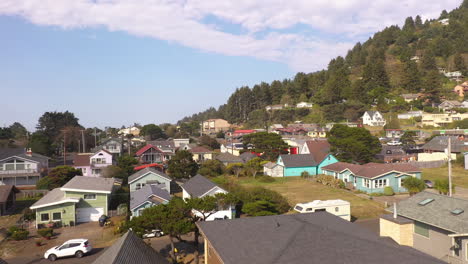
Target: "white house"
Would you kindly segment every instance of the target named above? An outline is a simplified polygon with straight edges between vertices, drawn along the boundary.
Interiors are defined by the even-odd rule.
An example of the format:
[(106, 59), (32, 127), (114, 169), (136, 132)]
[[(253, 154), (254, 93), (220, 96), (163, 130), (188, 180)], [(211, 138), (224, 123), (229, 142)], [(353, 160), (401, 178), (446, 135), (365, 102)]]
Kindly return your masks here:
[(379, 111), (366, 111), (362, 117), (364, 126), (365, 125), (372, 126), (385, 126), (386, 122), (386, 121), (382, 115)]
[[(208, 196), (214, 196), (220, 193), (226, 194), (228, 192), (215, 184), (203, 176), (198, 174), (181, 186), (183, 191), (183, 198), (184, 200), (197, 197), (202, 198)], [(221, 207), (217, 210), (209, 213), (211, 213), (206, 220), (207, 221), (217, 220), (224, 219), (230, 219), (234, 218), (235, 213), (235, 209), (231, 205), (227, 205), (222, 208)], [(202, 214), (199, 212), (195, 210), (192, 212), (202, 217)]]
[(105, 140), (97, 147), (98, 148), (91, 150), (95, 152), (99, 150), (103, 149), (114, 155), (119, 156), (122, 154), (123, 150), (123, 142), (121, 138), (110, 138)]
[(423, 111), (409, 111), (409, 112), (401, 114), (398, 114), (398, 119), (409, 119), (417, 117), (421, 117), (423, 113)]
[(73, 167), (77, 169), (81, 169), (83, 176), (94, 177), (102, 177), (103, 169), (109, 166), (114, 164), (112, 154), (105, 150), (100, 150), (93, 154), (85, 153), (78, 154), (74, 159), (73, 163)]
[(299, 108), (312, 108), (313, 106), (313, 104), (311, 103), (305, 102), (301, 102), (297, 104), (296, 107)]
[(276, 163), (271, 162), (267, 162), (269, 163), (264, 164), (264, 175), (267, 175), (273, 177), (283, 177), (284, 167)]

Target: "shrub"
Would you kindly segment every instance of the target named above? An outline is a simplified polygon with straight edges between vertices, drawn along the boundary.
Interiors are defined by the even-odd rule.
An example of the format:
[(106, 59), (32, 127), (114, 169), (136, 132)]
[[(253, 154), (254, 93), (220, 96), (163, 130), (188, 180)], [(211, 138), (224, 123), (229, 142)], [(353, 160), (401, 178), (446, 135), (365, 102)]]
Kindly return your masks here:
[(29, 221), (35, 220), (36, 216), (35, 212), (32, 210), (28, 208), (27, 207), (24, 211), (23, 216), (24, 220)]
[(275, 182), (275, 178), (272, 177), (267, 175), (263, 175), (259, 177), (258, 176), (258, 181), (264, 183), (270, 183)]
[(18, 227), (16, 226), (11, 226), (8, 231), (8, 235), (13, 239), (17, 241), (22, 240), (24, 240), (28, 238), (29, 233), (30, 232), (26, 230)]
[(274, 204), (268, 201), (262, 200), (258, 201), (257, 201), (244, 204), (243, 209), (243, 211), (247, 214), (251, 216), (259, 216), (274, 215), (279, 214)]
[[(448, 179), (437, 179), (434, 184), (434, 189), (435, 189), (441, 194), (447, 195), (449, 192), (449, 183)], [(455, 191), (455, 186), (456, 185), (452, 184), (452, 193), (456, 192)]]
[(384, 188), (384, 195), (389, 196), (393, 196), (395, 194), (393, 188), (390, 186), (388, 186)]
[(305, 178), (306, 179), (311, 177), (311, 176), (307, 171), (303, 171), (301, 174), (301, 178)]
[(425, 182), (422, 180), (415, 177), (407, 177), (403, 179), (403, 181), (402, 186), (408, 191), (410, 195), (423, 191), (426, 187)]
[(323, 185), (330, 186), (336, 188), (345, 188), (345, 184), (342, 180), (338, 179), (336, 179), (332, 176), (328, 175), (320, 175), (316, 177), (316, 181), (323, 184)]
[[(282, 196), (282, 195), (275, 191), (260, 187), (245, 188), (235, 184), (228, 185), (230, 186), (225, 186), (230, 193), (231, 198), (236, 201), (239, 208), (239, 212), (244, 210), (243, 206), (244, 206), (250, 203), (254, 203), (258, 201), (267, 202), (268, 206), (264, 203), (248, 205), (247, 210), (249, 211), (248, 215), (254, 211), (258, 213), (262, 211), (268, 211), (274, 214), (282, 214), (287, 212), (291, 208), (286, 198)], [(260, 213), (265, 215), (264, 212)]]
[(45, 238), (49, 238), (53, 236), (53, 229), (51, 228), (41, 228), (43, 229), (38, 229), (37, 232), (39, 235)]

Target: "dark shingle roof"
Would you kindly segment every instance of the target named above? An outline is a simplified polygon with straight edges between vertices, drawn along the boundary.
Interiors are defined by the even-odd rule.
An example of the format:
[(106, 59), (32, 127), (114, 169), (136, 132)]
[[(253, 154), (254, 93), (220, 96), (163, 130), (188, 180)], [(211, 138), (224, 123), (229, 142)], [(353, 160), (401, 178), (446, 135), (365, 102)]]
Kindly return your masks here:
[(170, 264), (163, 256), (158, 253), (150, 246), (146, 244), (143, 240), (139, 238), (131, 231), (126, 231), (128, 232), (119, 239), (100, 256), (92, 264), (132, 264), (136, 263), (141, 264)]
[(432, 257), (411, 248), (397, 245), (381, 238), (362, 227), (325, 212), (315, 213), (269, 216), (242, 218), (232, 220), (210, 221), (197, 223), (202, 233), (214, 248), (221, 258), (224, 264), (253, 263), (259, 264), (286, 263), (291, 264), (314, 263), (328, 264), (343, 263), (358, 263), (362, 264), (391, 263), (419, 264), (424, 263), (445, 263)]
[(287, 167), (308, 167), (315, 166), (318, 164), (312, 155), (308, 154), (299, 154), (295, 155), (280, 155), (281, 158), (286, 168)]
[(193, 197), (199, 197), (212, 189), (218, 185), (215, 184), (211, 181), (203, 176), (199, 174), (189, 179), (186, 183), (182, 185), (182, 188)]
[(0, 258), (0, 264), (8, 264), (6, 261)]
[(245, 163), (257, 157), (258, 156), (250, 152), (245, 152), (243, 153), (239, 156), (241, 160)]
[(2, 203), (6, 202), (9, 196), (12, 191), (16, 193), (20, 192), (19, 191), (15, 186), (11, 185), (0, 185), (0, 203)]
[[(151, 199), (152, 195), (163, 199), (167, 201), (171, 200), (171, 196), (170, 195), (166, 190), (162, 189), (155, 185), (151, 184), (147, 184), (142, 188), (133, 192), (130, 193), (130, 209), (132, 210), (140, 205), (146, 201)], [(151, 201), (156, 204), (160, 204), (159, 203), (153, 200), (151, 200)]]
[(168, 180), (172, 180), (169, 176), (164, 173), (160, 171), (150, 167), (145, 167), (147, 168), (142, 169), (135, 173), (130, 176), (129, 175), (128, 182), (130, 183), (137, 179), (145, 174), (149, 173), (153, 173), (158, 175)]
[(32, 153), (32, 155), (30, 156), (26, 155), (26, 150), (23, 148), (0, 148), (0, 160), (15, 156), (26, 159), (38, 162), (46, 162), (49, 158), (45, 156), (36, 153)]
[(466, 151), (468, 151), (468, 145), (464, 145), (464, 140), (463, 140), (456, 136), (440, 136), (436, 136), (423, 146), (424, 151), (425, 150), (429, 150), (433, 151), (444, 152), (448, 145), (448, 138), (450, 137), (451, 139), (451, 152), (454, 153), (458, 153)]
[(216, 159), (222, 162), (235, 163), (242, 163), (242, 159), (240, 157), (233, 155), (229, 153), (222, 153), (218, 155), (217, 154)]
[[(429, 192), (422, 192), (398, 203), (397, 210), (398, 215), (434, 226), (457, 233), (468, 233), (468, 200), (450, 197)], [(423, 206), (417, 204), (426, 199), (434, 199), (433, 201)], [(455, 215), (450, 212), (455, 209), (461, 209), (465, 211), (459, 215)]]

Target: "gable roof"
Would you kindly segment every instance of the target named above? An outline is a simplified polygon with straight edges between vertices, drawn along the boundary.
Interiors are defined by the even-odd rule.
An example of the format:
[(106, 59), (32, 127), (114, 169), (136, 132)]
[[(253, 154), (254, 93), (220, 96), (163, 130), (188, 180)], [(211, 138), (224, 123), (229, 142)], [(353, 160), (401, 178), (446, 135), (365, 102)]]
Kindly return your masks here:
[(204, 194), (216, 187), (221, 188), (219, 187), (211, 181), (203, 176), (199, 174), (197, 174), (197, 175), (191, 178), (184, 184), (181, 187), (188, 193), (193, 197), (200, 197)]
[(13, 185), (0, 185), (0, 203), (3, 203), (7, 201), (9, 196), (11, 192), (17, 193), (20, 191)]
[(159, 148), (175, 148), (175, 145), (174, 140), (155, 140), (151, 141), (148, 141), (148, 144), (150, 144)]
[(292, 264), (313, 263), (331, 264), (338, 263), (360, 263), (365, 264), (384, 263), (403, 263), (407, 264), (432, 263), (445, 263), (412, 248), (397, 245), (379, 237), (365, 228), (325, 212), (317, 212), (315, 213), (267, 216), (241, 218), (230, 220), (197, 222), (196, 225), (200, 228), (201, 232), (214, 248), (224, 264), (253, 263), (259, 264), (284, 263)]
[(212, 151), (205, 147), (201, 146), (195, 146), (188, 149), (189, 152), (194, 153), (211, 153)]
[(457, 153), (461, 152), (468, 151), (468, 145), (464, 145), (464, 140), (461, 139), (460, 140), (458, 136), (436, 136), (423, 146), (424, 151), (425, 150), (429, 150), (433, 151), (444, 152), (448, 145), (448, 138), (451, 138), (451, 152), (453, 153)]
[(312, 155), (308, 154), (298, 154), (294, 155), (280, 155), (281, 160), (282, 160), (285, 167), (309, 167), (318, 165), (318, 164)]
[[(412, 196), (405, 200), (399, 202), (397, 206), (397, 214), (404, 217), (438, 227), (442, 229), (456, 233), (468, 233), (468, 200), (461, 199), (424, 191)], [(456, 209), (461, 209), (465, 211), (459, 215), (455, 215), (450, 212)], [(418, 204), (425, 199), (435, 199), (431, 202), (430, 202), (423, 206)]]
[(271, 162), (269, 162), (263, 165), (263, 166), (269, 169), (273, 169), (274, 167), (278, 166), (278, 164)]
[(216, 159), (222, 162), (237, 163), (242, 163), (242, 159), (241, 158), (230, 153), (219, 153), (221, 154), (217, 155), (215, 159)]
[(330, 145), (327, 140), (314, 140), (312, 141), (307, 141), (306, 143), (310, 153), (313, 157), (315, 161), (319, 163), (323, 161), (330, 153)]
[(14, 156), (32, 161), (36, 162), (40, 162), (42, 163), (47, 162), (50, 158), (47, 157), (36, 153), (31, 153), (33, 154), (29, 157), (26, 153), (26, 149), (22, 148), (0, 148), (0, 160), (3, 160)]
[(373, 117), (376, 112), (377, 111), (367, 111), (364, 113), (368, 113), (368, 114), (372, 119)]
[(161, 204), (155, 200), (151, 200), (151, 197), (154, 196), (158, 197), (164, 200), (169, 201), (171, 200), (171, 197), (169, 193), (165, 190), (160, 188), (156, 185), (152, 184), (147, 184), (142, 188), (133, 192), (130, 193), (130, 209), (132, 210), (137, 207), (139, 206), (146, 201), (150, 201), (155, 204)]
[(147, 151), (152, 148), (158, 152), (163, 153), (159, 148), (153, 145), (149, 144), (147, 144), (147, 145), (138, 150), (135, 155), (138, 156), (140, 156)]
[(129, 184), (143, 176), (148, 173), (152, 173), (160, 176), (168, 180), (172, 180), (169, 176), (162, 172), (151, 167), (147, 167), (143, 169), (142, 169), (128, 177), (128, 182)]
[(35, 209), (49, 206), (53, 205), (66, 203), (70, 202), (75, 203), (77, 203), (81, 200), (78, 198), (66, 198), (65, 196), (65, 192), (63, 191), (59, 188), (55, 188), (49, 192), (39, 200), (33, 204), (30, 208), (31, 209)]
[(248, 151), (243, 153), (238, 157), (245, 163), (257, 157), (258, 157), (258, 156)]
[(142, 264), (170, 264), (167, 260), (150, 246), (146, 244), (143, 240), (139, 238), (131, 231), (128, 231), (111, 246), (100, 256), (92, 264), (131, 264), (135, 263)]
[(368, 178), (373, 178), (390, 172), (395, 171), (403, 173), (417, 172), (421, 172), (420, 169), (412, 165), (405, 163), (392, 163), (388, 164), (376, 163), (368, 163), (363, 165), (347, 163), (343, 162), (338, 162), (322, 167), (323, 170), (327, 170), (331, 171), (340, 172), (346, 169), (348, 169), (356, 176)]
[(113, 178), (88, 177), (85, 176), (75, 176), (69, 181), (64, 185), (61, 188), (62, 191), (74, 191), (72, 190), (81, 191), (96, 192), (107, 193), (111, 193), (113, 189), (115, 183), (115, 179)]
[(78, 154), (74, 157), (73, 164), (73, 165), (79, 167), (83, 167), (90, 166), (90, 156), (91, 158), (92, 154)]

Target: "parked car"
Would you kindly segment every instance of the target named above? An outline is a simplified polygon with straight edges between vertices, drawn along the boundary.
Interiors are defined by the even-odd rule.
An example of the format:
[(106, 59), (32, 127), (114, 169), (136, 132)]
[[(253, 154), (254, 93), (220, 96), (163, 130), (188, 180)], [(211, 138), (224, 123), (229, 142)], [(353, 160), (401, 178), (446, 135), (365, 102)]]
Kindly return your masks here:
[(387, 145), (392, 146), (397, 146), (402, 145), (402, 142), (393, 140), (389, 142), (388, 141)]
[(433, 188), (434, 186), (432, 181), (428, 180), (424, 180), (425, 184), (427, 188)]
[(103, 227), (109, 218), (109, 217), (105, 215), (101, 215), (99, 219), (99, 224), (102, 228)]
[(88, 240), (86, 239), (73, 239), (67, 241), (60, 246), (53, 247), (45, 252), (44, 257), (45, 259), (49, 259), (50, 261), (54, 261), (58, 258), (70, 256), (74, 256), (78, 258), (84, 257), (83, 256), (88, 253), (91, 252), (92, 248)]
[(149, 232), (145, 234), (144, 233), (142, 237), (145, 238), (160, 237), (164, 235), (163, 231), (158, 229), (154, 230), (152, 230)]

